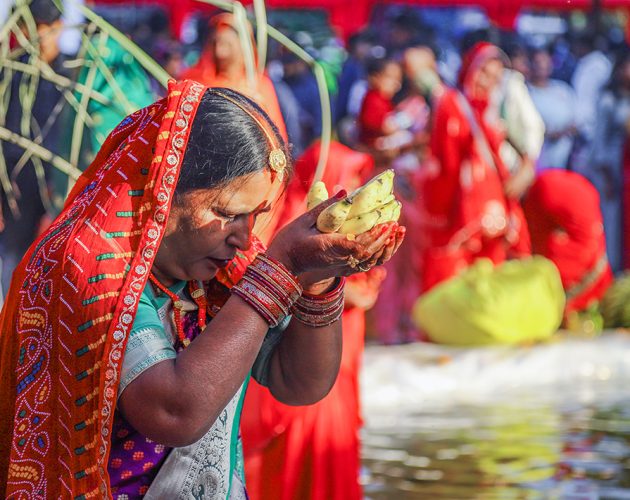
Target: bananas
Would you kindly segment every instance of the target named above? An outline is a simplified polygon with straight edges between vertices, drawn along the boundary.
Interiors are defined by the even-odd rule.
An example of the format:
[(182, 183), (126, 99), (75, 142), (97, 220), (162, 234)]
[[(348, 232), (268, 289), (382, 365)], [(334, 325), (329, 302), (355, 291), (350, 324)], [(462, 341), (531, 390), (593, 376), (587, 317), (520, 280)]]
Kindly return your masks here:
[(384, 204), (389, 196), (393, 194), (393, 187), (394, 171), (389, 169), (380, 174), (358, 189), (348, 196), (352, 203), (352, 208), (347, 217), (352, 218), (367, 213)]
[(392, 196), (392, 200), (370, 212), (346, 220), (337, 231), (343, 234), (360, 234), (369, 230), (378, 224), (399, 220), (401, 209), (401, 203)]
[(376, 211), (372, 211), (347, 220), (339, 228), (338, 232), (344, 234), (360, 234), (371, 229), (376, 225), (381, 213)]
[(391, 199), (380, 207), (375, 210), (379, 213), (379, 219), (376, 224), (384, 223), (382, 222), (396, 221), (400, 218), (402, 203), (395, 199), (392, 194)]
[[(377, 176), (345, 198), (327, 207), (319, 216), (317, 220), (317, 227), (321, 232), (328, 233), (337, 232), (349, 235), (356, 235), (368, 231), (378, 224), (399, 220), (401, 209), (401, 203), (394, 198), (393, 189), (394, 170), (387, 170)], [(321, 203), (323, 194), (328, 195), (322, 183), (315, 183), (309, 192), (307, 202), (309, 208)]]
[(329, 198), (328, 192), (325, 185), (322, 181), (316, 181), (313, 185), (309, 191), (307, 198), (307, 209), (310, 210), (321, 203)]
[(320, 213), (317, 220), (317, 228), (324, 233), (329, 233), (336, 232), (342, 225), (345, 221), (352, 207), (352, 203), (346, 198), (329, 206)]

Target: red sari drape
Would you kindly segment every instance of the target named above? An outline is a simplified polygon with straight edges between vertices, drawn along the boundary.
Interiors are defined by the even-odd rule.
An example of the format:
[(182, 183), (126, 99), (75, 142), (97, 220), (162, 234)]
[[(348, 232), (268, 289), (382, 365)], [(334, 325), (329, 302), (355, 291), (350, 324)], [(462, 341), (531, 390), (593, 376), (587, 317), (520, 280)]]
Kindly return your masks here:
[[(197, 82), (170, 83), (166, 98), (125, 118), (110, 135), (90, 166), (77, 182), (61, 214), (31, 247), (16, 270), (0, 319), (0, 497), (25, 499), (76, 498), (111, 498), (107, 467), (111, 441), (110, 436), (122, 361), (139, 299), (145, 285), (164, 231), (191, 127), (200, 99), (206, 88)], [(243, 271), (254, 254), (239, 255), (228, 268), (216, 277), (228, 288)], [(226, 297), (217, 295), (208, 298), (218, 306)]]
[(359, 129), (359, 141), (364, 145), (368, 147), (373, 148), (377, 139), (385, 135), (383, 130), (385, 122), (388, 116), (394, 112), (394, 106), (392, 102), (375, 89), (369, 89), (365, 95), (357, 121)]
[(426, 290), (453, 276), (480, 257), (487, 257), (497, 264), (510, 257), (529, 254), (529, 239), (522, 211), (517, 200), (509, 200), (504, 193), (504, 184), (508, 177), (508, 173), (498, 154), (504, 135), (498, 120), (492, 120), (490, 98), (473, 97), (472, 88), (484, 62), (491, 58), (499, 58), (498, 48), (487, 44), (479, 44), (466, 56), (460, 77), (461, 90), (447, 89), (439, 99), (434, 113), (431, 142), (431, 151), (435, 160), (434, 167), (423, 179), (421, 190), (421, 201), (427, 229), (425, 248), (423, 254), (422, 289)]
[(566, 313), (583, 310), (601, 298), (612, 281), (612, 272), (606, 258), (606, 245), (599, 196), (596, 189), (589, 181), (579, 174), (563, 170), (556, 169), (542, 172), (529, 191), (523, 205), (530, 231), (533, 252), (544, 256), (552, 261), (558, 267), (567, 296)]
[[(249, 495), (254, 500), (360, 500), (362, 491), (358, 483), (359, 461), (359, 446), (358, 433), (360, 425), (358, 375), (364, 342), (365, 324), (365, 311), (355, 307), (347, 307), (343, 314), (343, 351), (340, 371), (336, 382), (330, 393), (321, 401), (311, 406), (299, 407), (286, 406), (275, 400), (268, 390), (252, 381), (247, 391), (241, 423), (245, 458), (245, 469)], [(373, 163), (369, 155), (351, 150), (337, 142), (333, 141), (325, 174), (323, 179), (331, 195), (336, 184), (346, 187), (357, 186), (371, 174)], [(319, 143), (307, 149), (296, 165), (294, 177), (287, 190), (287, 203), (281, 219), (283, 225), (305, 211), (305, 198), (312, 181), (320, 150)], [(350, 278), (355, 286), (368, 288), (375, 285), (365, 274)]]

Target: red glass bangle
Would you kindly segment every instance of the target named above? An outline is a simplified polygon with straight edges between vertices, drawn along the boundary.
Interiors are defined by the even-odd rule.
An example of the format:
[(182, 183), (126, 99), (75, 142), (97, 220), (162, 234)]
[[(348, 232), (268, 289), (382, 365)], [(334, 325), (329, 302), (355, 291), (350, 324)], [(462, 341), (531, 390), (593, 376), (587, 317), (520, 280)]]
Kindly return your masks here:
[(324, 294), (319, 295), (315, 295), (304, 292), (298, 300), (292, 305), (291, 312), (294, 318), (306, 325), (314, 328), (328, 326), (340, 319), (344, 309), (344, 296), (345, 278), (338, 278), (338, 282), (332, 290)]
[(272, 327), (277, 326), (290, 312), (292, 304), (301, 296), (302, 288), (295, 277), (279, 262), (263, 254), (259, 254), (256, 258), (248, 267), (242, 279), (232, 289), (232, 293), (240, 297), (259, 313), (268, 323)]

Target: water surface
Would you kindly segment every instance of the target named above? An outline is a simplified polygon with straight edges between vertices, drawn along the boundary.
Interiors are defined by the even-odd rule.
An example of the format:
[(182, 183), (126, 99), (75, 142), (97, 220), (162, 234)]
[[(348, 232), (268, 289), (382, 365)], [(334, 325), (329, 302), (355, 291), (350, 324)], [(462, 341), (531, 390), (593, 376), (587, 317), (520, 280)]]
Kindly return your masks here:
[(363, 433), (363, 476), (365, 497), (369, 499), (489, 500), (493, 499), (630, 500), (630, 335), (610, 334), (598, 339), (566, 339), (546, 345), (523, 348), (452, 349), (419, 345), (367, 349), (363, 376), (363, 395), (366, 424)]

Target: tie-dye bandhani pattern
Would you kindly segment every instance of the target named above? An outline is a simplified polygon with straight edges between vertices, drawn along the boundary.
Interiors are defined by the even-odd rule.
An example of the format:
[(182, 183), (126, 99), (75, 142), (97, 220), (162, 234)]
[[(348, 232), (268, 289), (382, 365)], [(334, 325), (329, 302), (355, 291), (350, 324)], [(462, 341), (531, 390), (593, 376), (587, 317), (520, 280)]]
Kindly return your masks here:
[[(123, 356), (136, 309), (164, 231), (193, 119), (205, 87), (193, 81), (170, 83), (168, 97), (129, 116), (111, 133), (92, 164), (78, 181), (63, 211), (48, 230), (33, 244), (15, 273), (0, 321), (0, 496), (15, 499), (71, 498), (75, 499), (106, 498), (111, 496), (108, 466), (115, 406)], [(232, 269), (239, 272), (251, 257), (240, 255)], [(220, 276), (227, 286), (238, 278), (227, 272)]]

